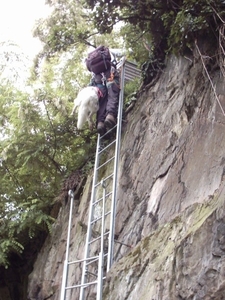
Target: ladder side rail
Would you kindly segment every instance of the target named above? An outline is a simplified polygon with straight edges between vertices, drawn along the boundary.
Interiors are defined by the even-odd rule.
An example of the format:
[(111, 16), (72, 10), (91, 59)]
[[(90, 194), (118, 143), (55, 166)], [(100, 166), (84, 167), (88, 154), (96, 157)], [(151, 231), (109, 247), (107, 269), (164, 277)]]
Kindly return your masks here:
[(89, 241), (91, 237), (92, 229), (91, 221), (93, 216), (93, 203), (95, 200), (96, 189), (95, 188), (97, 182), (98, 174), (97, 170), (99, 163), (99, 155), (100, 139), (100, 135), (98, 134), (96, 150), (95, 162), (93, 179), (92, 186), (91, 199), (89, 207), (89, 211), (88, 226), (87, 231), (85, 248), (84, 259), (82, 274), (81, 285), (84, 287), (81, 287), (80, 291), (80, 295), (79, 299), (81, 300), (85, 300), (84, 295), (85, 297), (85, 290), (84, 292), (86, 281), (86, 259), (88, 258), (89, 254)]
[(120, 82), (121, 87), (119, 100), (118, 117), (117, 124), (116, 143), (115, 150), (114, 171), (113, 185), (112, 192), (111, 213), (110, 225), (109, 242), (108, 252), (107, 269), (107, 273), (109, 270), (113, 262), (113, 254), (114, 242), (115, 220), (116, 209), (117, 187), (117, 178), (120, 148), (122, 122), (123, 102), (124, 90), (125, 66), (125, 56), (123, 59), (121, 70), (121, 84)]
[(102, 181), (103, 193), (102, 211), (102, 215), (101, 234), (101, 243), (99, 256), (98, 275), (97, 294), (97, 300), (102, 300), (102, 295), (103, 277), (103, 273), (104, 255), (104, 242), (105, 218), (105, 214), (106, 206), (105, 208), (106, 196), (106, 185), (103, 179)]
[(96, 299), (98, 300), (102, 300), (102, 293), (103, 277), (103, 256), (104, 256), (102, 252), (100, 252), (99, 255), (98, 273), (97, 286), (97, 295)]
[(61, 289), (61, 294), (60, 298), (61, 300), (65, 300), (66, 288), (68, 272), (68, 264), (69, 256), (70, 238), (71, 234), (72, 218), (73, 207), (74, 199), (74, 194), (72, 190), (69, 190), (70, 202), (70, 209), (68, 227), (67, 238), (66, 251), (64, 265), (63, 271), (63, 275)]

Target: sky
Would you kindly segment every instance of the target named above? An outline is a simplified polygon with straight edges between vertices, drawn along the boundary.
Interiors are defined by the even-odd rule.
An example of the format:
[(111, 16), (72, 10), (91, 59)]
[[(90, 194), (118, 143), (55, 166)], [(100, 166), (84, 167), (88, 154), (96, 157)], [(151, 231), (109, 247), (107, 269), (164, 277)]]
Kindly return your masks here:
[(49, 6), (45, 5), (45, 0), (0, 0), (0, 42), (7, 41), (12, 41), (20, 46), (23, 52), (31, 57), (33, 57), (39, 51), (41, 47), (41, 42), (37, 39), (32, 37), (32, 29), (37, 19), (47, 17), (49, 10)]

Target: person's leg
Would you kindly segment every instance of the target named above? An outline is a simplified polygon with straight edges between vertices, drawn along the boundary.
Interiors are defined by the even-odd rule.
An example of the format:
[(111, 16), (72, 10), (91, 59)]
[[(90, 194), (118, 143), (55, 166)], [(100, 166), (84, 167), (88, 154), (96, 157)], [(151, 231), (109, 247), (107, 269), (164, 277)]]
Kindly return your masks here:
[(99, 99), (99, 110), (97, 112), (96, 120), (97, 130), (100, 135), (103, 135), (105, 132), (105, 127), (104, 123), (106, 115), (107, 97), (107, 90), (106, 86), (102, 85), (97, 85), (98, 89), (99, 87), (103, 95), (104, 96)]
[(118, 84), (116, 84), (118, 83), (114, 81), (112, 82), (107, 83), (108, 93), (108, 99), (106, 107), (106, 115), (105, 124), (107, 127), (111, 127), (115, 125), (116, 123), (117, 116), (118, 110), (119, 97), (120, 89)]

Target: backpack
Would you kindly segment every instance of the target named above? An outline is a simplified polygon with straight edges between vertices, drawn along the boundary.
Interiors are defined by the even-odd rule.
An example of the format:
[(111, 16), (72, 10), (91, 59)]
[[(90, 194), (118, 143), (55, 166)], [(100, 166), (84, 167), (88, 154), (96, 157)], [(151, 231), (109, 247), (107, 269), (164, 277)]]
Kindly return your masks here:
[(89, 53), (87, 59), (86, 58), (86, 63), (87, 69), (91, 72), (96, 73), (94, 74), (99, 74), (108, 70), (111, 68), (111, 55), (108, 47), (103, 46), (99, 46), (93, 51)]

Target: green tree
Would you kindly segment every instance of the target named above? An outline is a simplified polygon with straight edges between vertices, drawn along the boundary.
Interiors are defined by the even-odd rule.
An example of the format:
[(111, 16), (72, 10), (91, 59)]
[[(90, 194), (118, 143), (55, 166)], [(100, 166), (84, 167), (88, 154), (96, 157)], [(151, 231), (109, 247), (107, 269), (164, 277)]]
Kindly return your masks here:
[(178, 53), (194, 43), (194, 39), (200, 36), (207, 34), (212, 38), (216, 31), (218, 25), (222, 23), (225, 15), (225, 6), (224, 1), (218, 0), (202, 0), (198, 1), (192, 0), (159, 1), (151, 0), (144, 0), (140, 1), (132, 0), (125, 0), (121, 1), (115, 0), (110, 1), (96, 0), (87, 0), (82, 3), (92, 11), (91, 16), (94, 21), (95, 27), (99, 29), (102, 33), (112, 31), (115, 24), (122, 21), (137, 27), (144, 33), (149, 33), (153, 51), (159, 56), (166, 51), (174, 50)]
[(21, 251), (23, 248), (23, 242), (27, 234), (31, 239), (39, 230), (51, 230), (51, 225), (54, 220), (50, 215), (50, 211), (54, 203), (56, 196), (59, 195), (63, 179), (69, 174), (75, 170), (83, 167), (86, 161), (90, 158), (96, 143), (96, 135), (90, 134), (88, 129), (82, 133), (78, 133), (76, 129), (75, 120), (69, 117), (67, 112), (68, 108), (63, 103), (63, 96), (57, 99), (58, 88), (55, 90), (49, 86), (35, 92), (32, 96), (23, 92), (18, 91), (1, 86), (1, 93), (0, 109), (1, 113), (1, 131), (5, 134), (1, 137), (0, 152), (0, 196), (1, 200), (0, 215), (1, 240), (0, 247), (0, 263), (7, 264), (6, 255), (12, 251)]
[[(60, 192), (63, 180), (75, 170), (82, 168), (92, 155), (96, 142), (96, 134), (90, 133), (87, 128), (82, 132), (76, 131), (76, 119), (70, 116), (74, 99), (79, 88), (90, 79), (88, 73), (83, 74), (80, 63), (78, 65), (76, 59), (70, 60), (70, 52), (66, 58), (53, 57), (44, 63), (40, 69), (40, 73), (36, 80), (32, 80), (25, 86), (16, 89), (14, 82), (14, 77), (1, 83), (0, 106), (0, 128), (1, 132), (0, 155), (0, 228), (1, 232), (0, 247), (0, 264), (8, 266), (10, 253), (22, 251), (27, 242), (27, 238), (32, 238), (39, 232), (45, 230), (50, 231), (54, 219), (50, 216), (50, 212), (56, 198)], [(80, 72), (83, 76), (74, 75), (75, 70)]]

